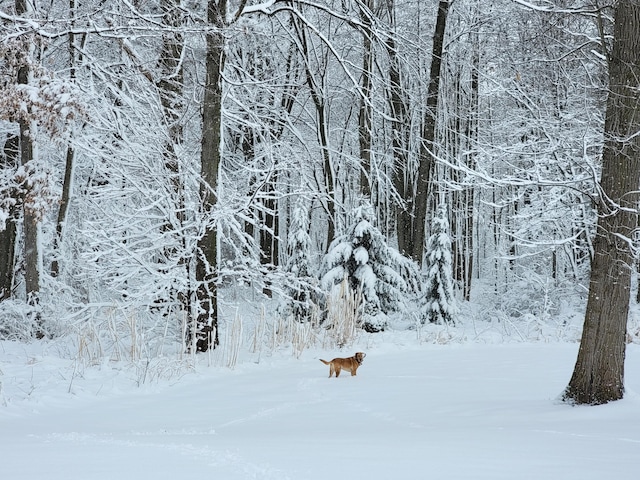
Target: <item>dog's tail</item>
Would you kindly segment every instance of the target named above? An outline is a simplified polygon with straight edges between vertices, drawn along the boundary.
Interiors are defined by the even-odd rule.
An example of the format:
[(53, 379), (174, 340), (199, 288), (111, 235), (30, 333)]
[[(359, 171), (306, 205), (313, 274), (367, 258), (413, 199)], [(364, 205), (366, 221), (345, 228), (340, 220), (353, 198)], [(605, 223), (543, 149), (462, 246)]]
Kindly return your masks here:
[(331, 363), (325, 360), (321, 359), (319, 360), (325, 364), (325, 365), (329, 365)]

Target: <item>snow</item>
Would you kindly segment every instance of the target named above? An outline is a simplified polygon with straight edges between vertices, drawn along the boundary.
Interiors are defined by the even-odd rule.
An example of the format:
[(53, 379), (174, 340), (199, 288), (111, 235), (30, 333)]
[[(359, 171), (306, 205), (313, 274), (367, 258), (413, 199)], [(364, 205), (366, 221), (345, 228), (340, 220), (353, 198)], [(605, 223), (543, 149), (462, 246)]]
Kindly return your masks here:
[[(206, 366), (207, 355), (198, 356), (198, 366), (171, 378), (136, 387), (136, 375), (122, 363), (108, 363), (78, 371), (75, 364), (55, 352), (62, 344), (0, 342), (0, 447), (3, 478), (63, 480), (212, 478), (228, 480), (239, 479), (453, 479), (636, 479), (640, 437), (640, 346), (628, 345), (626, 371), (627, 393), (624, 400), (599, 407), (571, 407), (556, 400), (568, 381), (577, 355), (578, 343), (430, 344), (416, 342), (414, 332), (392, 332), (363, 337), (348, 351), (307, 350), (297, 359), (284, 349), (262, 358), (259, 363), (245, 362), (232, 369)], [(349, 355), (360, 349), (368, 354), (356, 377), (328, 378), (328, 368), (317, 359)]]
[(332, 266), (338, 263), (342, 263), (351, 257), (353, 250), (353, 246), (348, 241), (342, 241), (332, 246), (329, 251), (325, 256), (324, 260), (326, 264)]
[(357, 265), (364, 265), (368, 263), (369, 261), (369, 255), (366, 248), (362, 246), (359, 246), (354, 249), (353, 254), (354, 259)]

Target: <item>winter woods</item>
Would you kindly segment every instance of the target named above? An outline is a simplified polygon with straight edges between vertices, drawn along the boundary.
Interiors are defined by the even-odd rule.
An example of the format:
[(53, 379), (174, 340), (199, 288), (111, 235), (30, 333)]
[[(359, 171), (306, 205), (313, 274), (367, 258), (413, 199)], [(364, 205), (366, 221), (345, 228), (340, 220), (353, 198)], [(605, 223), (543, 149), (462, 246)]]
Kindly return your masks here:
[[(610, 139), (606, 134), (607, 86), (615, 64), (611, 62), (615, 6), (632, 2), (559, 2), (363, 0), (317, 2), (266, 0), (110, 2), (0, 0), (0, 221), (1, 335), (13, 338), (63, 334), (80, 323), (117, 315), (136, 319), (148, 335), (160, 328), (202, 352), (218, 344), (227, 298), (239, 286), (249, 286), (255, 301), (280, 303), (278, 311), (303, 322), (315, 307), (322, 318), (323, 300), (346, 275), (353, 290), (361, 289), (365, 329), (389, 328), (389, 315), (441, 323), (453, 322), (454, 305), (480, 301), (499, 317), (535, 316), (547, 320), (566, 298), (581, 300), (597, 247), (597, 215), (602, 213), (606, 172), (602, 158)], [(445, 217), (436, 205), (448, 205)]]

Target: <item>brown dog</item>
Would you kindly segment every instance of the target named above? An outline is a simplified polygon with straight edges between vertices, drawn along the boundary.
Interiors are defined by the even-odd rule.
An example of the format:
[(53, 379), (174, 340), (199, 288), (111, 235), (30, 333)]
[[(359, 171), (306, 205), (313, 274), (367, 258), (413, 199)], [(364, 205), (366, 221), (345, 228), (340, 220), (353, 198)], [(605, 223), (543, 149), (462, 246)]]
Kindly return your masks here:
[(362, 352), (357, 352), (354, 356), (347, 358), (335, 358), (330, 361), (319, 359), (323, 363), (330, 366), (330, 373), (329, 377), (330, 379), (335, 372), (336, 379), (340, 374), (341, 370), (343, 369), (350, 372), (352, 376), (355, 376), (357, 370), (362, 363), (364, 358), (366, 354)]

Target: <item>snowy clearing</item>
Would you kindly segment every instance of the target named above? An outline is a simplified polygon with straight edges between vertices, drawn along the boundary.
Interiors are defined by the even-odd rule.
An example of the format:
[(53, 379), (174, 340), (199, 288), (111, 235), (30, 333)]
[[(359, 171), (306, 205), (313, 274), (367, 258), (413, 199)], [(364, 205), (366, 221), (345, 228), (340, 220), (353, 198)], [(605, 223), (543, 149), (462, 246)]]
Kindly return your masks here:
[(627, 395), (623, 401), (597, 407), (571, 407), (555, 401), (567, 383), (577, 354), (577, 343), (422, 345), (398, 342), (365, 348), (352, 347), (368, 354), (356, 377), (328, 378), (328, 367), (317, 360), (349, 355), (354, 352), (309, 350), (299, 360), (280, 353), (255, 364), (241, 364), (234, 369), (198, 367), (194, 373), (136, 388), (128, 371), (107, 366), (87, 370), (72, 382), (69, 363), (34, 352), (43, 347), (3, 342), (0, 347), (3, 390), (0, 394), (0, 447), (3, 479), (165, 479), (188, 478), (247, 479), (416, 479), (421, 478), (472, 479), (636, 479), (640, 447), (640, 347), (632, 343), (627, 350)]

